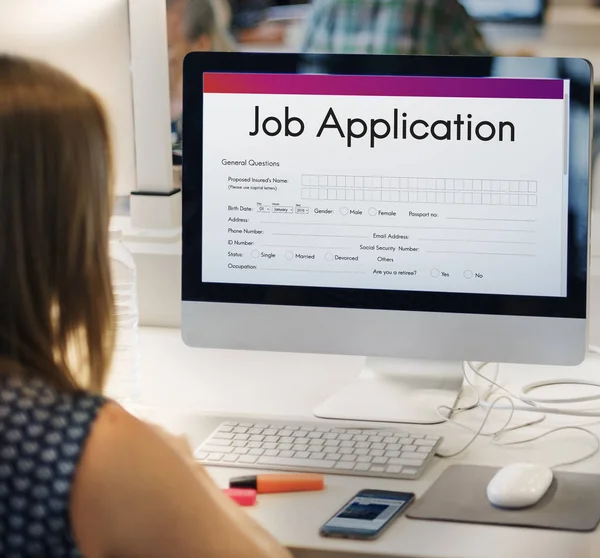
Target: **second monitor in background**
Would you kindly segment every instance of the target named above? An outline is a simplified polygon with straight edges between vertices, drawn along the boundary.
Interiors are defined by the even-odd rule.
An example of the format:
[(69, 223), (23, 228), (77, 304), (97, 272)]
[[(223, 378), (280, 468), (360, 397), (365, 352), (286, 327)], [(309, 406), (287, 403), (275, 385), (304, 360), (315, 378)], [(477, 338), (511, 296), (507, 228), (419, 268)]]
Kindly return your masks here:
[(584, 60), (493, 59), (489, 58), (195, 53), (187, 57), (184, 68), (184, 204), (182, 332), (186, 344), (201, 347), (363, 355), (369, 358), (361, 378), (315, 410), (319, 417), (421, 423), (439, 423), (438, 406), (453, 405), (462, 382), (461, 360), (573, 365), (582, 361), (586, 351), (589, 166), (591, 70)]

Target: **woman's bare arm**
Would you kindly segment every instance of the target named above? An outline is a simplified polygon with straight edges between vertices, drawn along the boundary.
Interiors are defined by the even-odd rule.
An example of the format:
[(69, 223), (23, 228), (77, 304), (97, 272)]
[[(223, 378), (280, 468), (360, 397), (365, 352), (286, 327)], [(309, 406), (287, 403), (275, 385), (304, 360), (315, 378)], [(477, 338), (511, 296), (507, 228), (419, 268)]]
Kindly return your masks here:
[(157, 431), (136, 419), (115, 404), (106, 404), (96, 421), (80, 462), (72, 493), (71, 514), (74, 536), (86, 558), (163, 558), (170, 556), (181, 558), (256, 558), (260, 557), (289, 558), (290, 554), (221, 491), (212, 481), (204, 469), (187, 459)]

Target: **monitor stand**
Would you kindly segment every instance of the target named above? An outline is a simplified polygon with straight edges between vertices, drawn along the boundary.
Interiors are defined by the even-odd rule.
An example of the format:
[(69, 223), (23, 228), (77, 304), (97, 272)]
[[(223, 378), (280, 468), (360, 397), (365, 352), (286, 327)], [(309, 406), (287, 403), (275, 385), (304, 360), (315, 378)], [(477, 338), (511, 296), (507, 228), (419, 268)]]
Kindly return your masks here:
[(373, 358), (369, 357), (362, 372), (358, 378), (315, 408), (314, 415), (319, 418), (345, 420), (386, 422), (431, 425), (445, 422), (438, 412), (440, 406), (453, 407), (459, 396), (463, 381), (463, 370), (461, 362), (453, 362), (383, 358)]

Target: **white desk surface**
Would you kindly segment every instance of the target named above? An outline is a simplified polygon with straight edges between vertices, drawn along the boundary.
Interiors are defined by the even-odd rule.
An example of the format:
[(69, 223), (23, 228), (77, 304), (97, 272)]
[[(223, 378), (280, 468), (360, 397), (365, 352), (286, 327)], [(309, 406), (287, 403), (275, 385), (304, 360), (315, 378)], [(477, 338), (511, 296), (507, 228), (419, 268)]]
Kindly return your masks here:
[[(580, 558), (600, 555), (600, 531), (590, 534), (411, 520), (404, 517), (395, 522), (378, 541), (364, 542), (324, 539), (318, 536), (318, 528), (359, 489), (368, 488), (408, 491), (421, 496), (449, 464), (466, 463), (498, 466), (517, 461), (533, 460), (551, 465), (568, 457), (586, 454), (593, 442), (585, 434), (563, 432), (540, 441), (512, 448), (501, 448), (492, 444), (489, 438), (481, 438), (459, 458), (448, 460), (437, 459), (420, 481), (397, 481), (333, 475), (327, 476), (325, 492), (261, 496), (257, 506), (247, 510), (281, 542), (293, 550), (295, 555), (314, 558), (344, 556), (391, 556), (418, 558)], [(281, 418), (313, 420), (311, 410), (319, 402), (340, 387), (349, 382), (361, 371), (362, 359), (355, 357), (262, 353), (194, 349), (184, 346), (177, 329), (141, 328), (143, 398), (136, 411), (141, 416), (159, 423), (176, 432), (188, 434), (194, 444), (221, 418), (250, 417), (262, 420)], [(504, 382), (517, 378), (521, 383), (541, 377), (599, 378), (600, 358), (591, 356), (578, 370), (547, 367), (502, 366), (500, 379)], [(433, 427), (409, 427), (415, 431), (442, 433), (445, 437), (444, 449), (448, 451), (463, 445), (470, 437), (469, 433), (455, 426), (442, 425)], [(547, 420), (546, 426), (590, 424), (600, 434), (599, 420), (554, 417)], [(231, 476), (253, 473), (248, 469), (229, 469), (214, 467), (209, 471), (223, 488)], [(600, 474), (600, 455), (567, 470)], [(475, 411), (462, 420), (477, 428), (483, 415), (483, 411)], [(514, 437), (530, 437), (535, 431), (528, 429)], [(502, 417), (496, 416), (492, 428)]]

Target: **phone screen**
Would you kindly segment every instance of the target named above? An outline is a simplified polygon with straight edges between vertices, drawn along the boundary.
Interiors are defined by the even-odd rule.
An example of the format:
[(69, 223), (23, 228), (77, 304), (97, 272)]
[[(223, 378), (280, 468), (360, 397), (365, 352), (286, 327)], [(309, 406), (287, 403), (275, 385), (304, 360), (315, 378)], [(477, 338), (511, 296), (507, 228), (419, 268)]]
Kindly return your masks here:
[(361, 491), (355, 496), (322, 527), (321, 534), (328, 536), (353, 536), (359, 538), (373, 538), (381, 532), (393, 518), (398, 516), (414, 499), (414, 495), (410, 493), (371, 490), (373, 491)]

